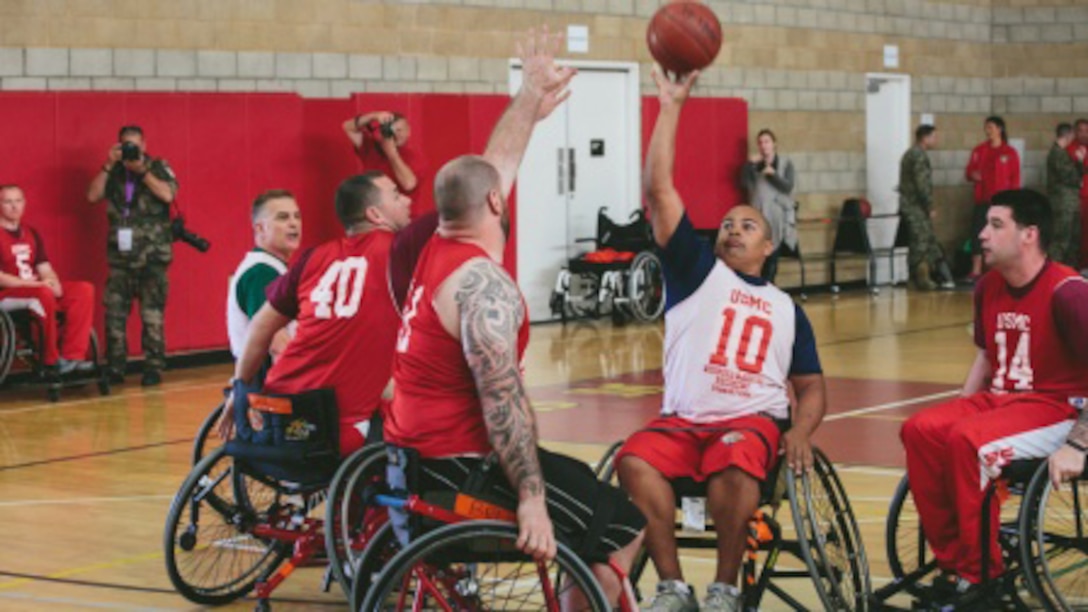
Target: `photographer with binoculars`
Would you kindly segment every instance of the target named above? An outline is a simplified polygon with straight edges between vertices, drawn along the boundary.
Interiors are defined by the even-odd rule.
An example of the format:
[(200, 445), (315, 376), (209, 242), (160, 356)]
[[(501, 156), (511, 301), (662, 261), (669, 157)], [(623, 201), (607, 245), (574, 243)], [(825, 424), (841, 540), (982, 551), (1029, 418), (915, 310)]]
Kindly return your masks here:
[(428, 203), (420, 207), (419, 202), (422, 198), (430, 202), (430, 195), (421, 186), (426, 163), (418, 152), (406, 146), (411, 136), (411, 127), (407, 119), (400, 113), (385, 111), (376, 111), (356, 116), (344, 122), (343, 129), (354, 147), (356, 154), (362, 163), (364, 171), (377, 170), (394, 180), (400, 192), (411, 197), (413, 201), (413, 218), (422, 210), (428, 210), (432, 207)]
[(107, 160), (92, 180), (87, 192), (87, 200), (93, 204), (106, 200), (109, 225), (107, 252), (109, 274), (105, 289), (107, 355), (111, 382), (123, 384), (127, 357), (126, 327), (134, 296), (139, 300), (142, 329), (141, 345), (145, 357), (142, 382), (145, 387), (161, 384), (161, 372), (165, 365), (164, 313), (168, 287), (167, 270), (173, 258), (172, 242), (180, 239), (203, 252), (210, 247), (207, 241), (187, 230), (173, 205), (178, 187), (176, 177), (165, 160), (147, 155), (143, 131), (139, 126), (129, 125), (119, 129), (118, 142), (109, 149)]

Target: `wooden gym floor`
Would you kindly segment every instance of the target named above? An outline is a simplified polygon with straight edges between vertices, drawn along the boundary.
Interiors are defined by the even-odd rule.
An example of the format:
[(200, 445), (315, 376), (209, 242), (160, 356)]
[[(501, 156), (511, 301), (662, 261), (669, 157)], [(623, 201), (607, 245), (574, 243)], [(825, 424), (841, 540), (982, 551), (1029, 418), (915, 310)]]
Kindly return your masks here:
[[(169, 503), (189, 469), (190, 443), (201, 421), (218, 402), (231, 368), (224, 365), (167, 372), (165, 385), (152, 390), (140, 389), (136, 375), (109, 397), (99, 398), (93, 388), (67, 391), (60, 403), (50, 404), (36, 390), (0, 391), (0, 610), (73, 609), (196, 609), (172, 590), (163, 565), (162, 530)], [(862, 529), (875, 587), (884, 583), (889, 574), (885, 560), (883, 530), (888, 501), (902, 473), (903, 457), (897, 431), (903, 419), (917, 410), (954, 395), (975, 353), (968, 328), (972, 317), (970, 292), (916, 294), (886, 289), (876, 298), (863, 293), (810, 299), (805, 307), (813, 324), (829, 386), (830, 413), (818, 433), (817, 443), (837, 465)], [(656, 325), (614, 328), (606, 322), (535, 326), (526, 361), (527, 377), (545, 445), (595, 462), (611, 442), (629, 433), (657, 413), (661, 393), (662, 328)], [(277, 590), (276, 610), (336, 609), (344, 604), (338, 589), (328, 594), (319, 591), (320, 569), (302, 569)], [(713, 572), (713, 560), (704, 554), (685, 554), (684, 567), (701, 595)], [(802, 600), (814, 602), (806, 580), (794, 583)], [(653, 570), (643, 579), (643, 592), (652, 592)], [(781, 604), (769, 598), (763, 609), (782, 610)], [(252, 602), (241, 602), (226, 609), (252, 609)]]

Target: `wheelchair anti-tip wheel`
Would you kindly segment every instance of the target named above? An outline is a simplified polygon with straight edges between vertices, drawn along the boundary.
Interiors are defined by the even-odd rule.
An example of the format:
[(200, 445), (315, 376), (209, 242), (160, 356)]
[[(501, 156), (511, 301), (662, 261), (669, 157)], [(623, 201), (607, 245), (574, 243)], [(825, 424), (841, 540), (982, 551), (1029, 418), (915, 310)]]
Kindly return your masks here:
[(826, 610), (869, 610), (870, 579), (867, 560), (857, 523), (844, 489), (831, 463), (821, 451), (813, 449), (814, 465), (812, 470), (799, 478), (786, 466), (781, 467), (786, 475), (791, 511), (797, 532), (802, 555), (815, 583), (817, 593)]
[(265, 484), (241, 473), (234, 460), (220, 447), (209, 454), (189, 474), (175, 497), (168, 514), (164, 532), (164, 547), (166, 568), (171, 581), (178, 592), (188, 600), (203, 605), (218, 605), (230, 602), (249, 593), (261, 577), (273, 571), (291, 552), (289, 547), (252, 536), (252, 529), (280, 506), (280, 494)]
[(559, 604), (579, 590), (587, 603), (581, 610), (608, 612), (611, 608), (589, 568), (561, 543), (556, 558), (548, 564), (534, 562), (516, 549), (517, 528), (510, 524), (491, 521), (470, 521), (440, 527), (419, 538), (395, 556), (381, 573), (364, 599), (353, 593), (351, 609), (369, 612), (415, 609), (494, 610), (542, 610), (559, 609)]

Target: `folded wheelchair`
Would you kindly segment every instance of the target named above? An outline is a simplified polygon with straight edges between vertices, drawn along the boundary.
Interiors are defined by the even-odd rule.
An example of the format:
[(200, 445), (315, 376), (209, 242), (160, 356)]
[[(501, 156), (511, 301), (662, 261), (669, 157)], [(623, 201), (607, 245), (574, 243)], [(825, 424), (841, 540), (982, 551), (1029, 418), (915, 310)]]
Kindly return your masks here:
[[(1088, 472), (1056, 492), (1051, 486), (1046, 459), (1013, 461), (1005, 467), (1000, 478), (989, 483), (981, 511), (982, 575), (990, 577), (990, 544), (995, 528), (1003, 564), (1003, 571), (965, 593), (951, 597), (932, 588), (932, 583), (938, 572), (937, 564), (928, 546), (912, 500), (906, 475), (900, 482), (892, 499), (885, 527), (887, 554), (893, 581), (872, 594), (875, 609), (896, 609), (886, 603), (894, 596), (904, 592), (913, 599), (912, 609), (945, 610), (1046, 610), (1055, 611), (1088, 610)], [(998, 525), (990, 524), (991, 509), (1005, 498), (1017, 503), (1002, 504)]]
[[(824, 610), (847, 611), (864, 611), (870, 609), (870, 575), (864, 547), (852, 508), (833, 466), (821, 451), (814, 449), (815, 464), (812, 470), (798, 477), (779, 460), (761, 486), (760, 508), (749, 522), (748, 552), (742, 568), (741, 584), (743, 611), (759, 610), (769, 592), (791, 609), (799, 611), (810, 610), (811, 606), (801, 602), (778, 582), (783, 579), (810, 580)], [(677, 549), (717, 549), (717, 540), (711, 524), (704, 533), (693, 534), (677, 523)], [(671, 482), (678, 511), (685, 497), (706, 499), (706, 483), (682, 477)], [(625, 441), (619, 441), (609, 448), (597, 466), (600, 479), (611, 481), (617, 477), (614, 459)], [(635, 562), (630, 576), (632, 584), (637, 584), (650, 556), (644, 551)], [(781, 521), (788, 520), (779, 513), (786, 509), (796, 537), (785, 537)], [(804, 569), (780, 568), (784, 554), (799, 561)]]
[[(50, 376), (40, 358), (43, 352), (43, 334), (40, 324), (27, 308), (0, 308), (0, 387), (8, 382), (16, 363), (22, 364), (26, 371), (28, 384), (45, 387), (49, 402), (59, 401), (62, 389), (96, 384), (100, 395), (110, 395), (110, 383), (104, 362), (99, 356), (99, 346), (96, 332), (92, 328), (86, 359), (95, 365), (89, 372), (75, 372), (62, 376)], [(63, 320), (63, 313), (57, 313), (58, 323)]]
[(580, 318), (597, 318), (608, 313), (616, 324), (623, 324), (630, 320), (650, 322), (660, 318), (664, 310), (664, 276), (661, 262), (655, 253), (650, 224), (641, 209), (634, 212), (626, 225), (617, 224), (607, 215), (604, 206), (598, 212), (596, 237), (577, 239), (575, 243), (592, 243), (595, 249), (569, 260), (566, 267), (560, 271), (550, 301), (551, 312), (565, 323), (569, 320)]

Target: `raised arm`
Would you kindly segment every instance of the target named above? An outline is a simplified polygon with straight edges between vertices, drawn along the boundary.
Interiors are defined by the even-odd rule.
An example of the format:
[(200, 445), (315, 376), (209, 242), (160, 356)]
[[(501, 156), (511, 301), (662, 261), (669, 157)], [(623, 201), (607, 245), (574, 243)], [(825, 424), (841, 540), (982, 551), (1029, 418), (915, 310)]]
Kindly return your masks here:
[(346, 120), (342, 125), (343, 130), (356, 149), (362, 146), (364, 140), (363, 127), (372, 120), (376, 119), (380, 122), (384, 122), (391, 121), (393, 117), (392, 113), (387, 111), (377, 111), (355, 116)]
[(524, 387), (518, 356), (518, 335), (526, 314), (518, 289), (509, 276), (493, 261), (481, 258), (469, 262), (447, 280), (436, 296), (436, 306), (440, 313), (456, 314), (456, 328), (466, 360), (474, 378), (490, 443), (509, 482), (518, 495), (519, 548), (537, 558), (552, 558), (556, 550), (554, 534), (545, 503), (545, 486), (538, 457), (536, 420)]
[(681, 111), (699, 74), (695, 72), (682, 77), (676, 82), (672, 81), (655, 67), (653, 74), (659, 92), (660, 110), (651, 138), (646, 158), (643, 178), (645, 198), (648, 206), (655, 240), (659, 246), (666, 247), (684, 214), (684, 205), (673, 181), (673, 171), (675, 159), (675, 142)]
[(564, 36), (559, 34), (551, 35), (545, 27), (539, 34), (532, 30), (518, 44), (518, 52), (521, 59), (523, 76), (522, 85), (492, 132), (483, 157), (496, 167), (500, 174), (503, 196), (508, 198), (536, 122), (544, 119), (570, 95), (566, 87), (576, 73), (576, 69), (555, 65), (554, 55), (559, 49)]

